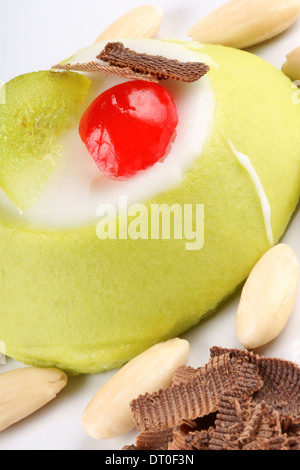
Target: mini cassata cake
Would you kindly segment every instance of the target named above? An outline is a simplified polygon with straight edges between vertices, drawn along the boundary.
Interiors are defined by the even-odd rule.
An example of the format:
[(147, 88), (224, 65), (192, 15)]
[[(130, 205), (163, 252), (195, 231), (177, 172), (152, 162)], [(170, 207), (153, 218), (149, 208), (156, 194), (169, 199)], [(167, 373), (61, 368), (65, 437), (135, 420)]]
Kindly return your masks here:
[[(181, 334), (212, 312), (241, 285), (262, 255), (280, 240), (299, 201), (300, 189), (300, 106), (294, 103), (292, 83), (282, 72), (252, 54), (227, 47), (150, 39), (120, 39), (126, 50), (138, 56), (155, 56), (184, 64), (189, 62), (203, 65), (203, 76), (190, 82), (169, 79), (153, 81), (146, 68), (131, 67), (128, 77), (93, 72), (88, 68), (79, 70), (78, 64), (113, 67), (114, 63), (101, 60), (98, 55), (107, 48), (106, 42), (96, 44), (80, 51), (63, 64), (68, 71), (55, 69), (19, 76), (6, 85), (6, 104), (0, 106), (0, 339), (5, 345), (7, 355), (26, 364), (58, 367), (72, 373), (93, 373), (118, 367), (153, 344)], [(185, 233), (180, 238), (171, 223), (170, 236), (151, 237), (151, 209), (163, 205), (167, 207), (193, 208), (184, 222)], [(125, 222), (131, 225), (131, 236), (124, 232)], [(108, 236), (114, 226), (116, 236)], [(139, 216), (132, 217), (134, 207)], [(133, 68), (137, 74), (129, 77)], [(110, 215), (105, 219), (105, 207)]]

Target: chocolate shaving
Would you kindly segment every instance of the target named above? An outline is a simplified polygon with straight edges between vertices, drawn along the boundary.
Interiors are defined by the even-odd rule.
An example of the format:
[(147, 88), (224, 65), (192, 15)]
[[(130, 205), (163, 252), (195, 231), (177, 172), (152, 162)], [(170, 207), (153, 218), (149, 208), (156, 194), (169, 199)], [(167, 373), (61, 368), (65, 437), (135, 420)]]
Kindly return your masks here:
[(173, 439), (169, 444), (168, 450), (208, 450), (211, 432), (212, 432), (216, 417), (216, 413), (213, 413), (197, 419), (193, 421), (184, 421), (182, 425), (178, 427), (174, 428)]
[(261, 357), (251, 351), (219, 348), (211, 348), (211, 359), (205, 366), (197, 369), (185, 366), (178, 368), (173, 377), (172, 386), (155, 394), (145, 394), (132, 402), (133, 417), (140, 433), (134, 446), (127, 446), (126, 449), (147, 450), (265, 450), (300, 450), (300, 412), (299, 408), (300, 368), (295, 364), (284, 360)]
[(292, 417), (296, 418), (300, 417), (300, 368), (294, 363), (276, 358), (260, 357), (252, 352), (232, 349), (232, 350), (217, 348), (211, 348), (211, 358), (215, 358), (219, 355), (228, 354), (233, 358), (247, 358), (250, 362), (258, 367), (259, 374), (263, 381), (263, 387), (253, 396), (253, 400), (257, 403), (264, 401), (278, 411), (283, 421), (287, 417)]
[(152, 394), (147, 394), (132, 401), (131, 407), (136, 424), (139, 431), (146, 431), (150, 429), (167, 429), (181, 424), (183, 420), (193, 420), (217, 411), (217, 407), (220, 397), (229, 393), (233, 396), (249, 396), (262, 385), (257, 373), (256, 367), (247, 361), (243, 361), (232, 359), (227, 355), (215, 357), (207, 367), (200, 368), (191, 382), (176, 385)]
[(140, 433), (136, 441), (136, 445), (139, 450), (168, 450), (168, 444), (173, 441), (174, 435), (174, 428), (169, 429), (163, 430), (159, 432), (155, 431), (148, 431)]
[(288, 432), (287, 435), (287, 446), (286, 444), (287, 450), (300, 450), (300, 430), (293, 432)]
[(196, 431), (190, 431), (183, 426), (174, 431), (174, 437), (173, 441), (169, 445), (168, 450), (181, 450), (185, 451), (204, 450), (209, 450), (210, 434), (212, 428), (208, 430)]
[(128, 68), (137, 73), (154, 77), (160, 80), (166, 80), (170, 79), (189, 83), (197, 81), (209, 72), (210, 68), (206, 64), (199, 62), (188, 62), (184, 63), (177, 60), (168, 59), (161, 56), (155, 56), (142, 53), (138, 53), (125, 47), (121, 42), (109, 42), (97, 58), (114, 66), (122, 68)]
[(259, 365), (260, 374), (264, 381), (264, 386), (254, 397), (254, 402), (260, 402), (263, 400), (279, 412), (282, 417), (286, 416), (295, 417), (300, 416), (300, 369), (293, 363), (276, 359), (262, 358)]
[(195, 369), (191, 367), (187, 366), (180, 366), (175, 372), (172, 379), (172, 385), (178, 385), (182, 383), (188, 383), (195, 378), (195, 376), (200, 369)]
[(282, 450), (286, 447), (287, 441), (287, 437), (282, 432), (280, 420), (278, 412), (264, 402), (262, 402), (253, 406), (251, 416), (238, 441), (241, 449), (256, 448), (260, 441), (263, 442), (269, 441), (269, 446), (270, 450)]
[(238, 398), (234, 398), (229, 396), (220, 397), (218, 405), (218, 412), (215, 424), (215, 428), (212, 434), (209, 449), (212, 450), (238, 450), (238, 441), (239, 437), (250, 417), (250, 407), (251, 397), (247, 396)]
[(157, 78), (148, 74), (141, 74), (135, 72), (129, 68), (124, 68), (106, 65), (102, 65), (97, 62), (87, 62), (89, 63), (63, 64), (58, 64), (55, 66), (53, 66), (53, 69), (68, 71), (74, 71), (90, 73), (101, 73), (107, 76), (116, 76), (121, 78), (130, 79), (136, 79), (151, 82), (158, 83), (159, 81)]
[(132, 445), (127, 445), (122, 448), (122, 450), (126, 451), (126, 450), (128, 451), (139, 450), (134, 444)]
[(296, 417), (282, 416), (280, 418), (282, 431), (286, 433), (287, 439), (287, 446), (286, 446), (288, 450), (300, 450), (300, 416)]
[[(126, 79), (141, 80), (151, 82), (158, 83), (162, 80), (170, 79), (189, 83), (197, 81), (205, 75), (210, 70), (209, 66), (200, 62), (189, 62), (185, 63), (159, 56), (154, 56), (146, 54), (141, 54), (126, 48), (119, 42), (111, 42), (106, 45), (104, 50), (96, 57), (103, 62), (91, 61), (86, 63), (77, 63), (73, 64), (69, 63), (55, 65), (51, 68), (58, 70), (92, 73), (100, 73), (106, 76), (115, 76)], [(108, 63), (108, 66), (102, 62)]]

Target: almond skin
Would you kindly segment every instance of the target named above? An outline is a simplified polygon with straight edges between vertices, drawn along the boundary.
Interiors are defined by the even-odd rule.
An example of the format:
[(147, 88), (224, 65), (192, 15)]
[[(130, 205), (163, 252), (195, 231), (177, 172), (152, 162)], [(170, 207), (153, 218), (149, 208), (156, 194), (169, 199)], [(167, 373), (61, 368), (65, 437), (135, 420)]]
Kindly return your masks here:
[(217, 44), (243, 49), (259, 44), (276, 36), (282, 33), (294, 23), (300, 14), (300, 0), (232, 0), (205, 17), (189, 30), (188, 35), (198, 42)]

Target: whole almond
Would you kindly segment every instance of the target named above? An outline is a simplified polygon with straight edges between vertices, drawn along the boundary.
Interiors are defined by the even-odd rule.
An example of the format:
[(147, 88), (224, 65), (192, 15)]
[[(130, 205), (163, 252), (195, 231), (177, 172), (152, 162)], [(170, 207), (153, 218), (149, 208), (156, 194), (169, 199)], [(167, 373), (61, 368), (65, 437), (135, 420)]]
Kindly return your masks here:
[(84, 412), (82, 418), (82, 424), (83, 428), (88, 435), (95, 439), (109, 439), (120, 436), (125, 433), (131, 430), (135, 427), (130, 406), (131, 401), (142, 394), (148, 393), (152, 393), (171, 384), (173, 374), (178, 367), (184, 365), (189, 351), (189, 342), (177, 338), (163, 343), (157, 344), (132, 360), (116, 373), (111, 380), (106, 383), (98, 392), (92, 400)]
[(299, 264), (295, 254), (291, 248), (284, 244), (280, 244), (268, 251), (255, 266), (246, 283), (243, 290), (240, 303), (237, 314), (236, 324), (237, 336), (241, 344), (247, 349), (255, 349), (268, 343), (278, 337), (286, 325), (293, 310), (296, 302), (299, 279)]
[(55, 398), (60, 391), (67, 385), (67, 377), (65, 373), (57, 369), (49, 368), (50, 369), (36, 368), (23, 368), (12, 371), (0, 375), (0, 432), (17, 422), (27, 417), (42, 407)]
[(155, 38), (160, 27), (162, 19), (162, 11), (157, 6), (151, 5), (146, 5), (135, 8), (121, 17), (112, 24), (97, 38), (96, 43), (102, 41), (120, 38), (118, 39), (127, 38)]
[(300, 46), (289, 53), (286, 57), (287, 61), (283, 64), (282, 68), (282, 72), (286, 75), (293, 81), (299, 81), (300, 84)]
[(232, 0), (210, 14), (199, 22), (189, 30), (188, 35), (198, 42), (217, 44), (242, 49), (259, 44), (280, 34), (292, 25), (298, 17), (300, 13), (300, 0)]

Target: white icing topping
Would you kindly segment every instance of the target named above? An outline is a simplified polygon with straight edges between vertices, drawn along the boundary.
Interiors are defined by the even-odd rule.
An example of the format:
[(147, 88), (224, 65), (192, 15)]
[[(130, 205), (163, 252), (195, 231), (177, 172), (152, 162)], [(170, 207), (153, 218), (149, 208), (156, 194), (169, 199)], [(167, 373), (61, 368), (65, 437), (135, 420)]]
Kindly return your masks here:
[(234, 146), (231, 141), (228, 141), (230, 148), (243, 167), (247, 170), (254, 184), (260, 200), (262, 208), (265, 224), (268, 240), (273, 247), (274, 241), (274, 237), (272, 227), (272, 213), (270, 204), (262, 184), (259, 177), (254, 168), (248, 156), (238, 151)]
[[(17, 210), (4, 193), (0, 190), (0, 207), (5, 208), (14, 219), (34, 227), (51, 229), (73, 228), (97, 223), (97, 209), (100, 204), (113, 204), (118, 211), (120, 197), (126, 196), (129, 204), (142, 203), (162, 193), (177, 187), (182, 183), (184, 175), (201, 155), (213, 128), (215, 109), (215, 95), (208, 75), (197, 82), (190, 84), (167, 81), (162, 85), (169, 90), (177, 106), (179, 117), (177, 137), (170, 147), (164, 160), (124, 182), (111, 180), (102, 175), (81, 140), (77, 129), (66, 132), (60, 137), (59, 142), (62, 146), (62, 155), (48, 181), (38, 202), (21, 216)], [(201, 53), (190, 50), (182, 45), (156, 41), (127, 40), (123, 43), (136, 51), (162, 55), (184, 61), (203, 61)], [(118, 78), (104, 78), (98, 75), (88, 74), (92, 82), (86, 106), (105, 90), (124, 81)], [(85, 62), (95, 58), (105, 44), (98, 44), (81, 51), (68, 61)]]

